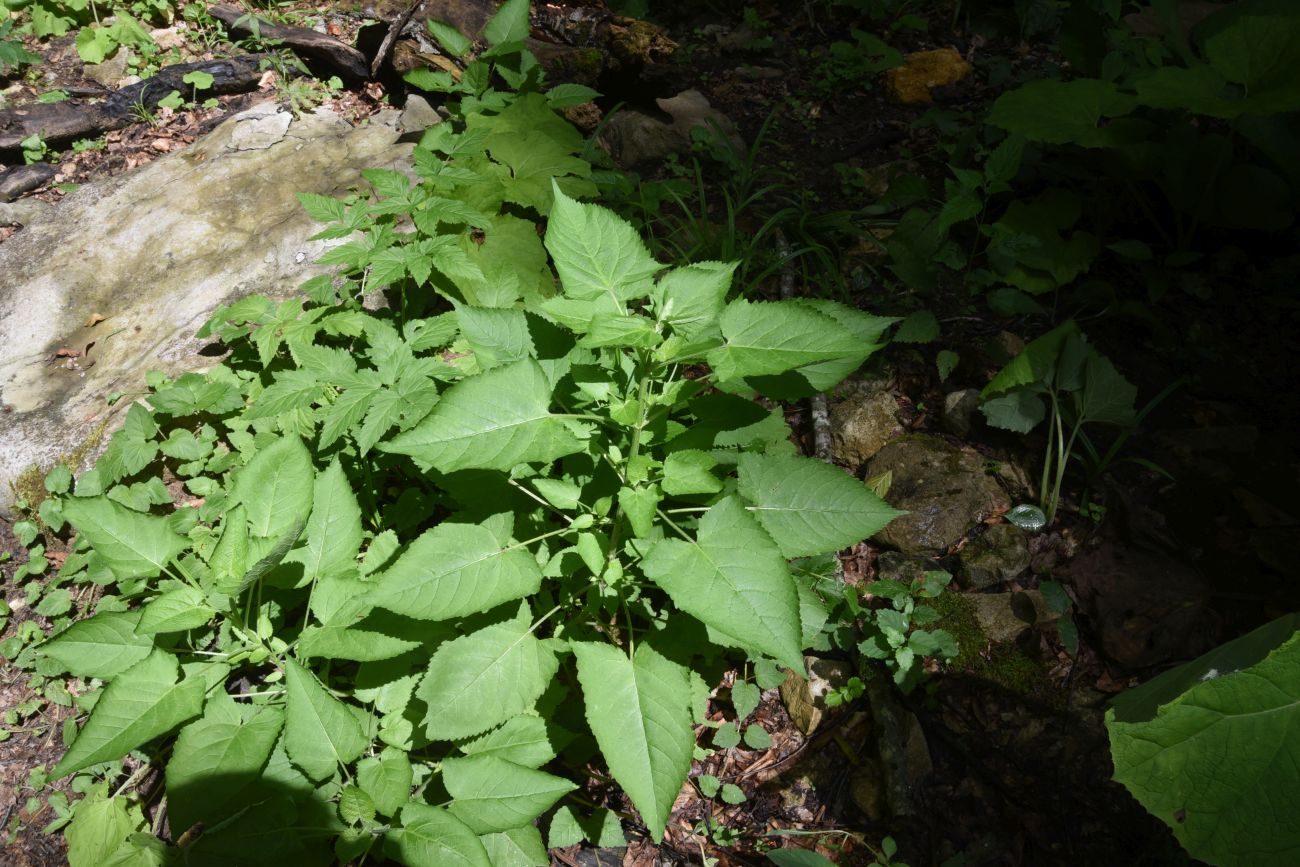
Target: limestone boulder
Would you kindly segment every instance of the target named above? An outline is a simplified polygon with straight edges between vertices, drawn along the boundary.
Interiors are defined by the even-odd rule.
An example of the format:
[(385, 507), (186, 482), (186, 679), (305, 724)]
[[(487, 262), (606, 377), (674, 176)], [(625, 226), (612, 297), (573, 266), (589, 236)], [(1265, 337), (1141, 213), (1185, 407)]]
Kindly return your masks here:
[(24, 228), (0, 245), (0, 469), (0, 516), (12, 507), (14, 479), (31, 466), (47, 468), (68, 455), (94, 451), (82, 448), (131, 403), (123, 400), (110, 407), (105, 399), (111, 392), (140, 392), (146, 371), (156, 369), (172, 374), (213, 364), (193, 335), (216, 307), (256, 291), (284, 297), (322, 269), (312, 264), (325, 250), (325, 242), (306, 240), (321, 228), (302, 210), (295, 193), (338, 194), (361, 182), (360, 169), (372, 167), (409, 168), (412, 145), (399, 143), (396, 111), (356, 128), (325, 109), (296, 119), (269, 102), (232, 117), (189, 148), (166, 155), (134, 172), (81, 186), (54, 208), (34, 214)]

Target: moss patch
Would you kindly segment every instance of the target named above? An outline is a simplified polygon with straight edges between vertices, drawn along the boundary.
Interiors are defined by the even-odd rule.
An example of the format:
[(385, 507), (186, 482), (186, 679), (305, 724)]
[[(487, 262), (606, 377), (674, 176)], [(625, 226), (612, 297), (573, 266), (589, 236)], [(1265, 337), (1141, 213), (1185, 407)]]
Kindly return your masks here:
[(1030, 695), (1053, 704), (1061, 700), (1041, 664), (1023, 652), (1014, 644), (992, 643), (979, 626), (973, 607), (961, 593), (945, 593), (930, 602), (942, 616), (936, 627), (945, 629), (953, 635), (958, 644), (959, 654), (947, 667), (950, 672), (972, 676), (985, 680), (1015, 694)]

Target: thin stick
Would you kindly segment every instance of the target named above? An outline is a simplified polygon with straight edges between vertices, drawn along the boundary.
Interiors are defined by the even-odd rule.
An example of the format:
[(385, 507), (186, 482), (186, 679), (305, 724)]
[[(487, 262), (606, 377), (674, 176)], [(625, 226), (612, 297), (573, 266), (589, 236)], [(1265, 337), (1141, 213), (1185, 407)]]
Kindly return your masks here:
[(371, 64), (371, 78), (378, 76), (379, 70), (386, 60), (388, 55), (391, 51), (396, 40), (416, 11), (422, 4), (423, 0), (415, 0), (405, 13), (391, 25), (388, 32), (380, 45), (377, 53)]

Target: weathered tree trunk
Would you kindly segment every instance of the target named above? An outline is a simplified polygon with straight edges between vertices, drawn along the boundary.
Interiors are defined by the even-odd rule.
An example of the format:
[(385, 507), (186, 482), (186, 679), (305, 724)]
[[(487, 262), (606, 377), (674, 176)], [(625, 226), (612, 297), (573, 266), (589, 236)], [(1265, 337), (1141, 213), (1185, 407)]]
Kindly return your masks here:
[[(354, 86), (370, 78), (370, 72), (365, 55), (356, 48), (334, 37), (301, 27), (277, 24), (258, 18), (258, 28), (261, 37), (280, 41), (303, 59), (313, 73), (323, 77), (337, 75), (347, 86)], [(252, 34), (251, 20), (240, 21), (247, 16), (245, 9), (223, 4), (208, 7), (208, 13), (225, 24), (233, 37), (244, 38)]]
[(141, 112), (154, 110), (158, 103), (175, 90), (187, 95), (193, 89), (181, 79), (193, 70), (205, 72), (213, 76), (212, 86), (204, 91), (204, 95), (236, 93), (253, 89), (261, 78), (260, 55), (246, 55), (230, 59), (185, 63), (166, 67), (152, 77), (120, 89), (100, 102), (88, 104), (78, 99), (49, 104), (31, 104), (0, 111), (0, 151), (19, 151), (22, 141), (38, 133), (47, 144), (62, 145), (78, 139), (96, 137), (104, 132), (125, 127), (139, 120)]

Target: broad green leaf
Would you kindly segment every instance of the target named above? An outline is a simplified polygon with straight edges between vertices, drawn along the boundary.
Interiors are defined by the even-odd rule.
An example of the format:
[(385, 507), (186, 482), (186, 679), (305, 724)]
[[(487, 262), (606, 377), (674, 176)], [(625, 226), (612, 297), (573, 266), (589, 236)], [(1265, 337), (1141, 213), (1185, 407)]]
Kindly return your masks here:
[(388, 746), (380, 755), (362, 759), (357, 765), (357, 780), (362, 789), (369, 795), (378, 811), (383, 815), (392, 816), (409, 800), (413, 779), (413, 769), (407, 753)]
[(152, 600), (144, 606), (136, 631), (142, 635), (183, 631), (199, 627), (209, 622), (216, 612), (204, 602), (204, 593), (194, 587), (184, 585), (167, 591)]
[(640, 486), (635, 488), (624, 487), (618, 491), (618, 503), (633, 530), (634, 535), (641, 537), (649, 536), (654, 528), (654, 520), (658, 506), (662, 498), (658, 486)]
[(472, 41), (451, 25), (443, 22), (430, 19), (426, 22), (429, 32), (438, 42), (441, 48), (454, 57), (461, 57), (467, 53), (472, 46)]
[(323, 780), (333, 775), (340, 765), (357, 759), (369, 744), (358, 719), (345, 704), (332, 696), (320, 683), (313, 674), (291, 659), (285, 659), (287, 697), (286, 704), (285, 742), (290, 759), (313, 780)]
[(1059, 326), (1030, 342), (1012, 361), (1007, 364), (981, 392), (981, 397), (986, 398), (1022, 386), (1049, 382), (1063, 347), (1067, 340), (1080, 334), (1077, 324), (1072, 320), (1068, 320)]
[(666, 591), (680, 609), (742, 644), (776, 659), (797, 671), (803, 664), (797, 591), (779, 547), (736, 497), (727, 497), (717, 503), (701, 518), (696, 542), (667, 539), (656, 544), (642, 563), (643, 573)]
[(39, 647), (42, 653), (63, 665), (67, 672), (75, 676), (108, 680), (117, 676), (148, 656), (153, 646), (153, 639), (146, 635), (137, 635), (134, 629), (140, 618), (140, 612), (105, 612), (99, 613), (87, 620), (77, 622)]
[(446, 810), (411, 801), (401, 809), (398, 826), (386, 834), (385, 851), (407, 867), (495, 867), (481, 841), (466, 825)]
[(991, 426), (1019, 433), (1027, 433), (1045, 419), (1047, 414), (1047, 405), (1040, 395), (1024, 390), (1018, 390), (985, 400), (979, 408)]
[(661, 840), (672, 805), (689, 771), (695, 741), (688, 701), (690, 690), (687, 669), (665, 658), (643, 641), (631, 660), (615, 646), (586, 642), (573, 642), (572, 646), (577, 660), (579, 681), (582, 687), (586, 718), (612, 774), (641, 814), (655, 842)]
[(259, 779), (279, 735), (285, 717), (278, 708), (268, 707), (259, 711), (247, 721), (233, 722), (208, 716), (185, 727), (179, 734), (166, 769), (169, 820), (175, 836), (189, 829), (197, 822), (213, 825), (244, 807), (240, 792)]
[(358, 621), (309, 627), (302, 632), (297, 650), (303, 658), (317, 657), (358, 661), (377, 661), (394, 658), (446, 635), (446, 630), (386, 611), (377, 611)]
[(528, 37), (530, 26), (529, 18), (530, 6), (529, 0), (505, 0), (484, 26), (482, 33), (484, 39), (492, 46), (521, 42)]
[(143, 867), (162, 864), (162, 857), (150, 857), (152, 853), (137, 848), (130, 839), (134, 834), (147, 830), (148, 824), (139, 805), (123, 797), (108, 797), (106, 783), (97, 784), (76, 807), (76, 811), (66, 831), (67, 861), (69, 867)]
[(361, 511), (347, 477), (337, 457), (327, 469), (316, 475), (313, 489), (312, 510), (306, 525), (306, 546), (299, 552), (295, 551), (285, 559), (304, 564), (304, 579), (338, 575), (354, 568), (362, 540)]
[(176, 683), (180, 670), (177, 658), (156, 648), (147, 657), (124, 672), (106, 687), (81, 731), (51, 773), (51, 778), (58, 778), (98, 763), (120, 758), (130, 751), (168, 732), (201, 712), (207, 684), (201, 677), (188, 677)]
[(367, 597), (371, 603), (416, 619), (445, 620), (490, 609), (504, 602), (536, 593), (541, 585), (542, 573), (535, 559), (522, 547), (503, 547), (487, 528), (477, 525), (444, 522), (420, 536), (395, 563), (378, 577), (377, 585)]
[(710, 471), (718, 461), (711, 453), (701, 450), (687, 449), (670, 453), (664, 461), (662, 487), (665, 493), (674, 496), (715, 493), (722, 489), (722, 481)]
[(565, 295), (571, 299), (588, 300), (606, 296), (620, 303), (645, 296), (651, 288), (650, 278), (663, 267), (650, 254), (640, 236), (632, 226), (604, 207), (578, 202), (564, 194), (557, 185), (553, 188), (555, 199), (548, 221), (544, 242), (553, 259)]
[(101, 558), (119, 580), (155, 577), (173, 559), (189, 546), (189, 540), (172, 530), (165, 518), (143, 514), (126, 508), (104, 497), (84, 498), (73, 497), (63, 501), (63, 515), (90, 543)]
[(292, 410), (308, 408), (320, 401), (325, 392), (325, 385), (319, 382), (315, 373), (305, 370), (288, 370), (280, 373), (275, 380), (257, 399), (255, 403), (244, 412), (243, 417), (250, 419), (273, 417)]
[(1135, 402), (1138, 389), (1121, 376), (1109, 359), (1094, 352), (1087, 360), (1083, 396), (1082, 417), (1088, 421), (1124, 426), (1136, 424)]
[(833, 466), (811, 458), (791, 455), (762, 455), (751, 453), (741, 456), (739, 464), (739, 491), (754, 507), (753, 513), (778, 545), (784, 558), (794, 558), (838, 551), (872, 536), (901, 513), (889, 506), (854, 477)]
[(526, 315), (523, 310), (513, 308), (505, 309), (459, 305), (456, 312), (461, 331), (475, 355), (481, 369), (486, 370), (530, 357), (536, 354)]
[(548, 105), (555, 109), (565, 108), (583, 104), (598, 98), (601, 94), (593, 89), (580, 84), (564, 83), (546, 90), (546, 98)]
[(532, 823), (524, 826), (490, 834), (481, 835), (480, 838), (494, 867), (548, 867), (551, 863), (539, 831)]
[(500, 832), (529, 823), (548, 809), (558, 800), (578, 786), (570, 781), (490, 755), (477, 755), (461, 758), (447, 758), (442, 761), (443, 784), (453, 799), (449, 809), (477, 834)]
[[(1130, 722), (1119, 722), (1113, 709), (1106, 716), (1116, 777), (1146, 809), (1169, 825), (1177, 838), (1193, 857), (1214, 864), (1287, 865), (1300, 860), (1300, 826), (1295, 821), (1295, 768), (1300, 765), (1300, 633), (1294, 633), (1266, 657), (1242, 670), (1205, 669), (1197, 684), (1158, 709), (1152, 718)], [(1255, 655), (1246, 647), (1244, 656)]]
[(736, 712), (737, 719), (744, 721), (758, 706), (761, 699), (761, 692), (756, 684), (738, 680), (733, 686), (731, 692), (731, 699)]
[(539, 768), (556, 757), (556, 748), (549, 735), (547, 722), (540, 717), (526, 714), (510, 718), (499, 728), (459, 745), (459, 749), (467, 755), (491, 755), (526, 767)]
[(627, 840), (617, 814), (611, 810), (602, 808), (587, 816), (580, 816), (573, 808), (566, 805), (561, 807), (555, 812), (548, 829), (547, 841), (550, 848), (566, 848), (584, 841), (589, 842), (598, 848), (612, 848), (626, 846)]
[(554, 653), (533, 636), (527, 608), (522, 605), (519, 616), (512, 620), (484, 628), (441, 645), (433, 655), (428, 670), (416, 693), (430, 709), (424, 721), (428, 738), (435, 740), (452, 740), (476, 735), (528, 709), (543, 692), (554, 676), (558, 666)]
[(673, 269), (665, 274), (655, 286), (652, 295), (659, 320), (669, 324), (675, 332), (690, 340), (715, 328), (738, 263), (700, 262)]
[(212, 576), (212, 588), (223, 594), (232, 595), (238, 592), (249, 565), (247, 561), (249, 542), (247, 512), (243, 505), (237, 505), (228, 511), (222, 523), (222, 534), (208, 561)]
[(727, 306), (719, 319), (725, 344), (708, 354), (708, 361), (720, 379), (729, 380), (781, 374), (807, 365), (847, 359), (861, 363), (876, 347), (865, 345), (835, 319), (794, 301), (755, 302), (738, 299)]
[(340, 816), (346, 824), (353, 825), (370, 822), (376, 817), (376, 808), (370, 796), (357, 785), (346, 785), (340, 793), (338, 807)]
[(1054, 144), (1072, 143), (1087, 147), (1103, 147), (1117, 142), (1111, 125), (1104, 124), (1103, 120), (1119, 117), (1132, 111), (1137, 104), (1136, 98), (1119, 92), (1115, 83), (1091, 79), (1077, 79), (1069, 82), (1054, 80), (1034, 81), (1003, 93), (996, 101), (989, 112), (987, 122), (1032, 141)]
[(468, 378), (453, 386), (420, 424), (381, 446), (384, 451), (409, 455), (444, 472), (473, 468), (506, 470), (524, 462), (548, 462), (580, 450), (582, 445), (560, 418), (550, 413), (551, 388), (540, 365), (533, 358), (501, 366)]
[(279, 537), (296, 523), (306, 520), (311, 509), (314, 473), (310, 454), (297, 436), (287, 436), (258, 451), (245, 467), (237, 474), (232, 490), (236, 500), (245, 507), (251, 534), (264, 538)]

